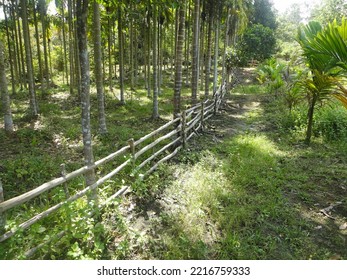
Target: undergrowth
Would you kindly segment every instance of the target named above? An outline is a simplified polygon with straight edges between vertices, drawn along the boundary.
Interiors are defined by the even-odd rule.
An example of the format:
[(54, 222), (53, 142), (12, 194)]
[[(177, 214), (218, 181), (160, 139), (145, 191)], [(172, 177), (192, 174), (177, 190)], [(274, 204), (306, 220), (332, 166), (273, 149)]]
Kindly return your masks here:
[[(346, 170), (347, 146), (344, 140), (346, 136), (346, 112), (337, 105), (318, 109), (315, 118), (315, 137), (310, 147), (302, 144), (307, 111), (299, 106), (289, 112), (282, 100), (267, 96), (263, 101), (263, 114), (248, 113), (246, 122), (249, 127), (255, 121), (262, 123), (266, 129), (242, 131), (235, 136), (222, 137), (216, 141), (215, 136), (208, 133), (203, 134), (200, 139), (193, 139), (187, 150), (144, 180), (138, 177), (127, 176), (128, 170), (106, 183), (99, 191), (101, 198), (105, 198), (125, 185), (131, 186), (132, 194), (126, 194), (122, 200), (117, 200), (95, 215), (91, 215), (93, 208), (86, 199), (65, 206), (50, 218), (24, 232), (20, 232), (1, 245), (0, 259), (23, 259), (27, 250), (65, 230), (66, 234), (41, 248), (33, 258), (44, 259), (347, 259), (346, 232), (338, 230), (338, 226), (345, 221), (347, 210), (346, 193), (347, 175)], [(9, 148), (1, 151), (0, 175), (4, 184), (6, 198), (10, 198), (60, 175), (60, 164), (66, 160), (67, 171), (71, 171), (81, 166), (82, 149), (79, 125), (80, 110), (74, 101), (57, 97), (53, 104), (41, 104), (42, 115), (28, 125), (25, 115), (26, 106), (24, 100), (18, 99), (15, 103), (14, 117), (20, 128), (11, 136), (0, 131), (0, 140)], [(141, 137), (170, 118), (168, 113), (171, 109), (170, 90), (165, 88), (161, 100), (162, 119), (157, 122), (149, 122), (151, 103), (146, 97), (146, 91), (134, 92), (126, 106), (121, 106), (109, 95), (106, 103), (109, 133), (105, 135), (94, 135), (95, 155), (97, 159), (107, 155), (126, 144), (128, 139)], [(67, 195), (61, 188), (24, 206), (9, 213), (6, 230), (14, 229), (19, 225), (15, 220), (24, 221), (38, 211), (43, 211)], [(320, 209), (339, 201), (341, 205), (336, 211), (334, 221), (319, 214)], [(238, 88), (241, 93), (264, 94), (264, 88), (250, 85)], [(68, 190), (72, 192), (82, 189), (84, 182), (81, 176), (69, 184)], [(98, 175), (104, 174), (120, 163), (114, 162), (111, 166), (98, 169)], [(93, 118), (93, 131), (97, 128), (96, 118)], [(91, 101), (96, 105), (96, 96)]]

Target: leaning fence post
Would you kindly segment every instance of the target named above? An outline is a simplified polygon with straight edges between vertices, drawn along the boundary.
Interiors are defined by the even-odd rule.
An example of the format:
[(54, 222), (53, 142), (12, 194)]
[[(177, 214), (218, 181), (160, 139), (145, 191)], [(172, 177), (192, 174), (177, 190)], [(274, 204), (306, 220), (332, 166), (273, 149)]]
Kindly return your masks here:
[(135, 143), (133, 138), (132, 138), (128, 140), (128, 146), (129, 144), (132, 160), (132, 167), (135, 168), (135, 160), (136, 162), (135, 153)]
[(204, 101), (202, 101), (201, 106), (201, 130), (204, 131), (204, 116), (205, 106)]
[(183, 149), (184, 148), (186, 148), (186, 135), (187, 137), (186, 128), (186, 111), (183, 111), (181, 117), (181, 126), (182, 124), (181, 128), (182, 142)]
[[(0, 234), (4, 233), (5, 232), (5, 228), (6, 220), (5, 214), (4, 212), (0, 212)], [(0, 203), (4, 201), (4, 197), (2, 183), (0, 179)]]
[(219, 98), (218, 90), (214, 98), (214, 113), (212, 114), (216, 115), (218, 110), (217, 106), (218, 102), (218, 96)]
[[(65, 204), (65, 208), (67, 220), (67, 229), (70, 233), (71, 229), (71, 211), (69, 207), (69, 204)], [(65, 197), (67, 200), (70, 196), (68, 188), (68, 184), (65, 182), (63, 185), (65, 196)], [(61, 176), (65, 178), (66, 174), (67, 174), (66, 169), (66, 167), (64, 163), (60, 165), (61, 171)]]

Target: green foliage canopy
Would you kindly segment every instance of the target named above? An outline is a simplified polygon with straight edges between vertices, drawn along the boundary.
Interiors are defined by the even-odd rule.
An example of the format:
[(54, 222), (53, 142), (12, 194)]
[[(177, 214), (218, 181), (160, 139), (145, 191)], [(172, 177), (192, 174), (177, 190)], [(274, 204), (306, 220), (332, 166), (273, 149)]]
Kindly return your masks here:
[(241, 49), (243, 54), (249, 59), (253, 59), (257, 60), (262, 61), (271, 57), (275, 50), (276, 44), (276, 39), (274, 35), (274, 31), (268, 27), (266, 27), (260, 24), (255, 24), (246, 30), (246, 31), (241, 42)]

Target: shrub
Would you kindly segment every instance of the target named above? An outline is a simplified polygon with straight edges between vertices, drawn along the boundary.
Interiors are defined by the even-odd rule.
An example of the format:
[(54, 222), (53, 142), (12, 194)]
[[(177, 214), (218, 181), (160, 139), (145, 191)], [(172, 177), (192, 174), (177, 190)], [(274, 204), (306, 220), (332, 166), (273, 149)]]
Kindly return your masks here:
[(339, 105), (335, 105), (323, 108), (317, 111), (316, 122), (315, 121), (314, 131), (316, 135), (322, 136), (325, 140), (329, 141), (333, 141), (342, 140), (347, 138), (347, 113), (346, 109)]
[(240, 47), (242, 52), (249, 60), (254, 59), (254, 60), (263, 61), (271, 57), (275, 50), (276, 43), (276, 39), (274, 35), (274, 31), (269, 28), (264, 26), (260, 24), (255, 24), (248, 28), (243, 36)]

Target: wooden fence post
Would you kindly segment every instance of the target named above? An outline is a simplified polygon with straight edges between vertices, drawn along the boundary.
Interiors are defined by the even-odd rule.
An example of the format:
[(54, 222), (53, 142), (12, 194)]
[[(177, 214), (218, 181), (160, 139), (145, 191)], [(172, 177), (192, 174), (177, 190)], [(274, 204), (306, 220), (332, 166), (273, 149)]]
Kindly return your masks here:
[(219, 96), (218, 92), (217, 92), (214, 98), (214, 113), (212, 114), (216, 115), (218, 111), (217, 105), (218, 103)]
[[(5, 228), (6, 220), (5, 214), (4, 212), (0, 212), (0, 234), (3, 234), (5, 232)], [(4, 201), (4, 197), (2, 183), (0, 179), (0, 203)]]
[(202, 101), (201, 106), (201, 130), (204, 131), (204, 116), (205, 106), (204, 101)]
[(181, 129), (182, 141), (182, 145), (185, 150), (186, 146), (186, 139), (187, 135), (186, 130), (186, 111), (183, 111), (181, 117), (181, 125), (182, 125)]
[[(67, 219), (67, 229), (70, 233), (71, 229), (71, 211), (68, 204), (67, 205), (66, 203), (65, 208)], [(70, 196), (68, 188), (68, 184), (65, 182), (63, 185), (65, 195), (66, 199), (69, 199)], [(61, 171), (61, 176), (65, 178), (66, 174), (67, 174), (66, 169), (66, 167), (64, 163), (60, 165)]]
[[(60, 165), (61, 169), (61, 176), (64, 177), (65, 177), (67, 173), (66, 171), (66, 167), (64, 163)], [(65, 185), (63, 185), (66, 198), (67, 200), (70, 197), (69, 192), (66, 181), (64, 184)]]
[(129, 144), (132, 160), (132, 167), (135, 168), (135, 160), (136, 162), (135, 153), (135, 146), (134, 139), (132, 138), (128, 140), (128, 146)]

